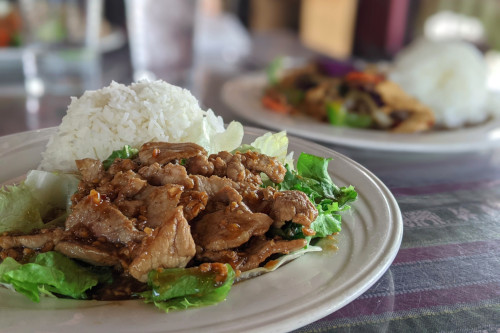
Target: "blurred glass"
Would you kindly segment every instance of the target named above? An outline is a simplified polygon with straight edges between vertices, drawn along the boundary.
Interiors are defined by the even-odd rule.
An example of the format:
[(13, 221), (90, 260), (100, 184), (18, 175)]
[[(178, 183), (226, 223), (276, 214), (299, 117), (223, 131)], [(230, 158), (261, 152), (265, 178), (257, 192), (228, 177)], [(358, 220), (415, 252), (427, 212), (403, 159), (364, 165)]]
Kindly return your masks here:
[(100, 80), (101, 70), (100, 66), (99, 39), (102, 17), (103, 0), (20, 0), (19, 4), (23, 21), (23, 43), (25, 47), (23, 54), (23, 68), (25, 80), (25, 86), (28, 96), (40, 96), (46, 93), (54, 95), (79, 95), (86, 90), (98, 88), (101, 84)]
[(188, 88), (191, 84), (193, 57), (194, 25), (198, 7), (198, 0), (126, 0), (127, 25), (133, 71), (133, 77), (135, 81), (143, 79), (162, 79), (170, 83)]

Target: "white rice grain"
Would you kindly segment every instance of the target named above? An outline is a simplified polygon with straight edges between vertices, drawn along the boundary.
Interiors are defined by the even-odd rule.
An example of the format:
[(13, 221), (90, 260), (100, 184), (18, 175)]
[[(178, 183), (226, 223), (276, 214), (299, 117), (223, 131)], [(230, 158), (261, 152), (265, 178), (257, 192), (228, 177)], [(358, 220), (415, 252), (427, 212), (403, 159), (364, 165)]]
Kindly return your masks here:
[(243, 126), (237, 122), (233, 122), (225, 129), (222, 117), (217, 117), (211, 110), (205, 111), (201, 109), (196, 99), (188, 90), (160, 81), (143, 81), (127, 86), (113, 82), (107, 87), (94, 91), (87, 91), (79, 98), (72, 98), (66, 114), (56, 132), (49, 140), (39, 168), (48, 171), (76, 171), (75, 160), (85, 158), (106, 159), (114, 150), (121, 149), (125, 144), (138, 148), (147, 141), (194, 142), (202, 146), (210, 153), (226, 150), (232, 150), (240, 145), (243, 135)]

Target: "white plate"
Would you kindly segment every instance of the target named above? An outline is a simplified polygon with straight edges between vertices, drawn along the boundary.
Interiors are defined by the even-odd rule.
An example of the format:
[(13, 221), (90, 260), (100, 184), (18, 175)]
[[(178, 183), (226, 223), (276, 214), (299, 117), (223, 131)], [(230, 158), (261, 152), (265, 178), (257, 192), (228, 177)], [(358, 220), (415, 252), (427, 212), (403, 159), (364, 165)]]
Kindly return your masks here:
[(367, 149), (394, 151), (421, 152), (438, 153), (472, 151), (500, 145), (500, 119), (490, 121), (482, 125), (456, 130), (447, 130), (416, 134), (398, 134), (368, 129), (356, 129), (331, 126), (306, 116), (292, 116), (280, 114), (267, 110), (261, 105), (260, 98), (267, 82), (265, 73), (258, 72), (241, 76), (227, 82), (222, 89), (222, 98), (235, 114), (247, 120), (275, 130), (286, 130), (290, 133), (307, 138), (328, 143)]
[[(45, 298), (40, 304), (33, 303), (23, 296), (0, 287), (0, 330), (7, 332), (122, 332), (235, 332), (248, 331), (263, 332), (290, 331), (317, 320), (346, 305), (364, 292), (379, 279), (392, 262), (399, 248), (402, 236), (402, 220), (400, 210), (393, 196), (382, 182), (362, 166), (342, 155), (319, 145), (296, 138), (290, 138), (290, 149), (298, 153), (303, 151), (326, 157), (334, 157), (329, 170), (335, 182), (340, 185), (355, 184), (359, 197), (351, 214), (345, 214), (342, 231), (337, 238), (338, 250), (321, 253), (310, 253), (280, 268), (276, 271), (235, 285), (231, 291), (226, 301), (214, 306), (165, 314), (154, 307), (141, 301), (117, 301), (113, 302), (81, 301)], [(54, 129), (39, 130), (0, 137), (0, 183), (5, 182), (36, 167), (40, 160), (40, 154)], [(266, 132), (248, 127), (245, 131), (245, 143)]]

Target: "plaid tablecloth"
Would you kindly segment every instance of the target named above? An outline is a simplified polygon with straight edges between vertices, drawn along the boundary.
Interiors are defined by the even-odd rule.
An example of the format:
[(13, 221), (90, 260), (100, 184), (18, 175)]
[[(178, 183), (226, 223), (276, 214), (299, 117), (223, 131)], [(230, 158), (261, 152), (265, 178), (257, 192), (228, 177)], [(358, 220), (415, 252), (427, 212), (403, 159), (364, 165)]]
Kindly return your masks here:
[(359, 162), (376, 174), (390, 189), (398, 201), (404, 219), (404, 233), (401, 247), (392, 265), (382, 278), (364, 294), (348, 305), (323, 319), (301, 328), (298, 332), (500, 332), (500, 149), (476, 153), (456, 154), (425, 154), (387, 153), (332, 147)]

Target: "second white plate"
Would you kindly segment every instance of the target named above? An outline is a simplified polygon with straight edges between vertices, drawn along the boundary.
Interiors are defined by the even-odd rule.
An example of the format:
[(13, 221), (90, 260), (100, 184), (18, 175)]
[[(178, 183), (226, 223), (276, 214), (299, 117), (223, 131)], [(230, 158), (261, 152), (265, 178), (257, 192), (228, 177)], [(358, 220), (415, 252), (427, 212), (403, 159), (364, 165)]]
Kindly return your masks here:
[(414, 152), (441, 153), (473, 151), (492, 147), (500, 145), (500, 119), (496, 119), (481, 125), (463, 129), (435, 131), (426, 133), (414, 134), (397, 134), (374, 130), (336, 127), (305, 116), (294, 116), (279, 114), (265, 109), (261, 104), (261, 96), (267, 82), (266, 76), (262, 71), (241, 76), (227, 82), (222, 89), (222, 98), (235, 114), (251, 122), (276, 130), (286, 130), (290, 133), (317, 141), (365, 149)]

